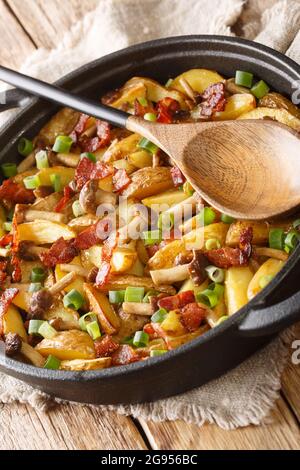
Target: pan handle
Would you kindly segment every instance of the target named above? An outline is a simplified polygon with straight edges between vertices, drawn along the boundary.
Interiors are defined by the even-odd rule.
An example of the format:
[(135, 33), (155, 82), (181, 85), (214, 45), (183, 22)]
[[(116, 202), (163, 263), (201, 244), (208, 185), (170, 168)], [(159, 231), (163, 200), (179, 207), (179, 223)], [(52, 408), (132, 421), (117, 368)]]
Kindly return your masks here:
[(18, 89), (11, 89), (0, 92), (0, 112), (6, 111), (7, 110), (25, 106), (30, 99), (30, 96), (23, 91)]
[(250, 310), (244, 320), (240, 323), (238, 328), (240, 333), (246, 336), (262, 336), (271, 335), (278, 332), (291, 325), (300, 319), (300, 290), (288, 298), (272, 306), (264, 307), (258, 305)]

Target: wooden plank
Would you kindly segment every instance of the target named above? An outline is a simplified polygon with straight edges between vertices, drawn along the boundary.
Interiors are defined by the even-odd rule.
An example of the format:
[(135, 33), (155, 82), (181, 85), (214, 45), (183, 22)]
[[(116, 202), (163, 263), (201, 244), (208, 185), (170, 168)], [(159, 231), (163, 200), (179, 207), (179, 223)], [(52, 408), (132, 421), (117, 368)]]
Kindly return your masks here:
[(271, 417), (272, 421), (271, 423), (258, 426), (250, 426), (230, 431), (226, 431), (221, 429), (215, 425), (207, 425), (200, 427), (179, 421), (159, 423), (147, 422), (140, 420), (142, 426), (153, 449), (171, 450), (175, 449), (182, 450), (194, 449), (201, 450), (243, 450), (300, 449), (300, 431), (296, 421), (283, 399), (279, 399)]
[[(300, 386), (300, 364), (292, 364), (292, 357), (293, 353), (295, 354), (296, 350), (291, 347), (290, 350), (290, 355), (287, 367), (283, 375), (282, 380), (282, 391), (286, 399), (289, 403), (300, 423), (300, 392), (299, 394)], [(296, 339), (300, 342), (300, 323), (298, 323), (296, 327), (295, 334)], [(299, 361), (300, 355), (298, 352), (297, 356)], [(299, 344), (297, 348), (299, 350), (300, 346)]]
[(39, 47), (52, 48), (56, 47), (66, 31), (68, 31), (77, 20), (83, 17), (86, 12), (93, 10), (98, 3), (98, 0), (47, 0), (47, 2), (44, 0), (6, 0), (8, 4), (27, 32), (34, 42)]
[(0, 413), (0, 450), (103, 450), (134, 450), (147, 449), (142, 437), (131, 419), (111, 412), (105, 412), (85, 406), (65, 405), (60, 405), (46, 413), (33, 409), (29, 406), (17, 403), (7, 405), (2, 405)]
[(0, 2), (0, 35), (1, 39), (0, 58), (0, 63), (3, 65), (14, 68), (19, 67), (26, 57), (36, 49), (33, 43), (21, 26), (2, 0)]

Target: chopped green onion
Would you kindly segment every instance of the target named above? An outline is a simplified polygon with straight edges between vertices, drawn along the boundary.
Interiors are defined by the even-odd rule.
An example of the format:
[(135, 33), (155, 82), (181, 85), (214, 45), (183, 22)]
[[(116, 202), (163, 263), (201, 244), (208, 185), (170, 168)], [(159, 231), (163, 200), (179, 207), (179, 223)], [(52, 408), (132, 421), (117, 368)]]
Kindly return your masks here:
[(139, 103), (143, 106), (145, 107), (148, 106), (148, 102), (146, 98), (142, 97), (141, 97), (139, 98), (138, 99)]
[(274, 277), (274, 275), (265, 275), (261, 277), (260, 277), (259, 281), (259, 285), (261, 289), (265, 288), (272, 280)]
[(222, 323), (230, 317), (227, 315), (223, 315), (225, 316), (220, 317), (216, 323), (216, 327), (217, 326)]
[(35, 156), (36, 161), (36, 165), (38, 169), (48, 168), (49, 166), (48, 155), (46, 151), (42, 150), (43, 151), (39, 151)]
[(153, 245), (160, 242), (162, 239), (162, 235), (160, 230), (154, 230), (150, 231), (146, 231), (142, 233), (142, 237), (145, 245)]
[(285, 248), (287, 248), (291, 251), (292, 250), (296, 247), (299, 242), (300, 238), (300, 235), (298, 231), (294, 229), (295, 230), (291, 230), (286, 236), (284, 242)]
[(235, 220), (234, 218), (230, 216), (225, 214), (221, 214), (221, 221), (226, 224), (230, 224), (236, 221)]
[(57, 136), (53, 147), (52, 150), (57, 153), (69, 153), (73, 142), (72, 138), (67, 136)]
[(196, 295), (196, 301), (204, 304), (210, 307), (211, 308), (215, 307), (218, 303), (219, 302), (219, 298), (217, 294), (213, 291), (209, 289), (207, 289), (197, 294)]
[(218, 283), (213, 283), (208, 286), (208, 289), (214, 291), (212, 292), (216, 293), (219, 299), (222, 297), (223, 297), (224, 291), (224, 286)]
[(208, 275), (209, 279), (216, 283), (220, 283), (224, 282), (225, 274), (223, 269), (222, 269), (212, 265), (207, 267), (205, 269)]
[(270, 248), (281, 250), (283, 250), (284, 246), (284, 230), (280, 228), (272, 228), (274, 229), (270, 229), (269, 236), (269, 244)]
[(30, 277), (31, 281), (34, 283), (42, 282), (46, 277), (46, 273), (44, 269), (40, 267), (36, 267), (32, 269)]
[(31, 283), (28, 289), (29, 294), (30, 293), (33, 293), (38, 291), (42, 289), (42, 284), (39, 282), (33, 282), (35, 283)]
[(300, 219), (298, 219), (294, 221), (293, 224), (293, 228), (297, 229), (298, 228), (300, 227)]
[(191, 184), (187, 181), (183, 184), (183, 189), (184, 193), (188, 196), (192, 196), (193, 195), (195, 191)]
[(144, 297), (142, 302), (145, 303), (149, 303), (150, 301), (150, 297), (155, 296), (156, 296), (160, 293), (158, 291), (154, 290), (149, 290)]
[(205, 243), (205, 249), (209, 251), (214, 249), (218, 249), (222, 246), (221, 245), (218, 239), (214, 238), (210, 239), (208, 239)]
[(270, 89), (268, 85), (262, 80), (259, 81), (259, 82), (254, 85), (251, 89), (251, 93), (257, 98), (260, 99), (264, 97), (269, 91)]
[(253, 80), (253, 74), (248, 72), (238, 70), (237, 72), (236, 70), (235, 80), (235, 84), (241, 86), (248, 87), (246, 88), (251, 88)]
[(149, 335), (146, 333), (142, 331), (137, 331), (134, 336), (133, 341), (133, 345), (136, 347), (146, 347), (149, 341)]
[(12, 222), (4, 222), (3, 225), (3, 229), (8, 232), (11, 232), (12, 228)]
[(169, 78), (165, 85), (166, 88), (169, 88), (172, 84), (174, 80), (170, 78), (170, 80)]
[(75, 217), (79, 217), (85, 214), (85, 212), (80, 203), (77, 199), (72, 205), (72, 210)]
[(138, 147), (148, 151), (153, 154), (156, 154), (159, 148), (153, 143), (147, 139), (146, 138), (142, 138), (138, 144)]
[(96, 163), (97, 160), (95, 155), (94, 154), (89, 152), (84, 152), (86, 153), (82, 153), (80, 156), (81, 160), (83, 158), (87, 158), (91, 160), (94, 163)]
[(155, 312), (151, 317), (151, 322), (156, 323), (162, 323), (165, 319), (168, 313), (166, 309), (162, 308), (161, 308)]
[(150, 351), (150, 357), (157, 357), (162, 355), (168, 352), (167, 350), (163, 350), (155, 349)]
[(44, 321), (41, 325), (38, 330), (38, 334), (47, 339), (52, 339), (57, 333), (57, 331), (46, 321)]
[(144, 290), (145, 290), (144, 287), (134, 287), (128, 286), (126, 289), (124, 299), (125, 302), (142, 302), (144, 295), (145, 295)]
[(96, 340), (101, 337), (101, 332), (97, 321), (93, 321), (95, 322), (88, 323), (87, 326), (87, 330), (88, 334), (92, 337), (93, 340)]
[(158, 220), (158, 228), (161, 230), (171, 230), (174, 225), (174, 215), (173, 213), (165, 212), (166, 213), (161, 213)]
[(155, 122), (157, 119), (157, 117), (155, 113), (147, 113), (144, 115), (144, 119), (148, 121)]
[(122, 341), (121, 339), (121, 344), (127, 344), (133, 346), (133, 336), (128, 336), (124, 338), (123, 339)]
[(97, 315), (92, 312), (90, 312), (84, 315), (79, 318), (79, 325), (82, 331), (87, 331), (87, 326), (89, 323), (97, 321)]
[(61, 192), (62, 190), (61, 178), (60, 175), (56, 174), (51, 174), (50, 176), (50, 180), (54, 190), (54, 192)]
[(4, 177), (9, 178), (15, 176), (17, 173), (17, 168), (16, 164), (12, 163), (5, 163), (1, 165), (2, 172), (4, 176)]
[(60, 367), (61, 362), (59, 359), (52, 355), (49, 355), (44, 365), (44, 368), (54, 370), (58, 370)]
[(39, 329), (42, 325), (45, 322), (42, 320), (30, 320), (29, 323), (28, 330), (28, 334), (39, 335)]
[(36, 175), (29, 176), (25, 178), (24, 178), (23, 182), (26, 189), (30, 189), (32, 190), (36, 189), (41, 185), (39, 177), (36, 173)]
[(196, 216), (197, 218), (200, 222), (201, 226), (206, 226), (211, 224), (215, 221), (216, 215), (216, 214), (212, 208), (208, 207), (204, 207), (200, 213)]
[(79, 310), (84, 304), (84, 299), (82, 295), (75, 289), (73, 289), (65, 295), (63, 299), (64, 307), (68, 308), (72, 308), (76, 310)]
[(33, 150), (33, 142), (25, 138), (21, 138), (18, 144), (18, 151), (22, 156), (27, 157)]
[(122, 303), (124, 302), (125, 294), (126, 291), (124, 290), (121, 290), (117, 291), (109, 291), (109, 299), (110, 303), (115, 304)]

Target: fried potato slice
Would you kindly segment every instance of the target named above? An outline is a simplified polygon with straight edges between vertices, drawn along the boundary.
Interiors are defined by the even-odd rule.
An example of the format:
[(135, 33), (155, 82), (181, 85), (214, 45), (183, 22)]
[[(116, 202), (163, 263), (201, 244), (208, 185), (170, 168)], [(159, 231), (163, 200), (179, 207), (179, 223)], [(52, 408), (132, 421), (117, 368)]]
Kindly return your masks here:
[(56, 114), (52, 118), (41, 130), (36, 140), (42, 140), (46, 144), (53, 145), (57, 136), (62, 135), (69, 135), (77, 124), (80, 114), (80, 113), (71, 109), (67, 108), (63, 108)]
[(184, 201), (190, 197), (184, 193), (185, 192), (177, 190), (171, 190), (143, 199), (142, 202), (144, 205), (150, 208), (152, 206), (159, 205), (157, 206), (163, 205), (167, 205), (165, 206), (171, 207), (180, 203)]
[(253, 277), (253, 273), (248, 266), (242, 266), (240, 267), (232, 267), (227, 270), (225, 274), (225, 302), (227, 306), (229, 316), (235, 313), (247, 303), (248, 301), (247, 293), (248, 287)]
[(38, 245), (49, 244), (53, 243), (62, 237), (66, 240), (76, 237), (76, 233), (71, 228), (64, 224), (42, 220), (35, 220), (37, 221), (26, 223), (20, 224), (17, 229), (18, 235), (20, 241), (26, 240), (27, 241), (32, 241)]
[(9, 333), (16, 333), (21, 337), (23, 341), (27, 342), (27, 335), (21, 315), (18, 310), (14, 305), (10, 305), (6, 312), (4, 314), (2, 318), (2, 330), (1, 334), (6, 335)]
[(89, 360), (78, 359), (63, 361), (61, 362), (60, 367), (61, 370), (75, 371), (79, 371), (94, 370), (103, 369), (109, 367), (111, 364), (111, 358), (107, 357), (108, 358), (87, 359)]
[(74, 177), (75, 173), (75, 172), (74, 168), (70, 168), (62, 166), (52, 166), (54, 167), (45, 168), (41, 169), (37, 174), (38, 177), (42, 186), (52, 186), (51, 177), (51, 175), (58, 175), (60, 178), (61, 183), (62, 187), (63, 187), (67, 186)]
[(267, 93), (264, 97), (259, 100), (259, 102), (258, 106), (263, 107), (279, 109), (284, 109), (297, 118), (300, 119), (300, 109), (287, 98), (280, 94), (275, 92)]
[(259, 119), (270, 118), (288, 126), (298, 132), (300, 131), (300, 119), (299, 119), (285, 109), (275, 109), (264, 107), (260, 107), (239, 116), (238, 119)]
[(102, 287), (98, 289), (104, 292), (111, 290), (125, 290), (128, 286), (137, 287), (144, 287), (146, 291), (152, 290), (156, 290), (160, 292), (164, 292), (171, 295), (175, 295), (176, 291), (172, 286), (162, 285), (156, 286), (153, 282), (151, 278), (147, 277), (138, 277), (133, 275), (125, 274), (118, 276), (111, 276), (110, 281)]
[(185, 245), (183, 240), (179, 239), (176, 239), (161, 248), (152, 256), (148, 262), (149, 269), (152, 270), (163, 269), (170, 268), (174, 266), (175, 258), (180, 254), (186, 254), (187, 250), (185, 249)]
[(217, 112), (213, 114), (213, 120), (233, 120), (238, 118), (245, 113), (251, 112), (256, 106), (256, 101), (254, 95), (250, 94), (235, 94), (226, 99), (227, 100), (224, 111)]
[(247, 296), (249, 301), (262, 290), (263, 287), (260, 284), (261, 279), (268, 276), (269, 281), (273, 277), (281, 270), (285, 263), (286, 262), (281, 260), (270, 258), (264, 263), (263, 263), (253, 277), (248, 287), (247, 292)]
[(90, 284), (86, 283), (84, 285), (84, 290), (87, 298), (88, 298), (90, 306), (90, 310), (97, 315), (101, 328), (101, 330), (108, 334), (113, 334), (117, 332), (120, 327), (120, 320), (118, 316), (115, 312), (113, 308), (105, 294), (101, 292)]
[(173, 181), (171, 177), (170, 168), (165, 167), (161, 167), (155, 168), (146, 167), (138, 170), (131, 177), (131, 182), (127, 188), (123, 191), (122, 195), (126, 197), (133, 197), (139, 200), (155, 195), (168, 190), (174, 187)]
[(42, 356), (46, 357), (49, 355), (53, 355), (61, 360), (86, 359), (95, 359), (95, 350), (92, 338), (85, 332), (78, 330), (69, 330), (67, 331), (58, 332), (52, 339), (43, 339), (35, 348)]
[(201, 94), (211, 85), (220, 82), (224, 80), (224, 79), (221, 75), (214, 71), (206, 69), (191, 69), (176, 77), (171, 84), (170, 88), (175, 89), (181, 92), (181, 93), (185, 93), (184, 89), (180, 83), (180, 80), (183, 79), (187, 82), (193, 90)]

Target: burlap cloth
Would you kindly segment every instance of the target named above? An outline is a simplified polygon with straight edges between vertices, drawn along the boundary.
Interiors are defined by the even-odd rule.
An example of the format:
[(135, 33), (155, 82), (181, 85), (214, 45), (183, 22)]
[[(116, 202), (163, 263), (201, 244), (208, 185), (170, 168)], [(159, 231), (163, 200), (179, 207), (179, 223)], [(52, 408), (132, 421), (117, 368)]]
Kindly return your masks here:
[[(89, 13), (69, 31), (55, 50), (40, 49), (31, 55), (23, 66), (21, 71), (40, 77), (50, 82), (81, 65), (108, 53), (133, 44), (156, 38), (179, 35), (198, 34), (215, 34), (234, 35), (234, 32), (272, 47), (300, 62), (300, 0), (251, 0), (247, 2), (240, 0), (91, 0), (97, 8), (93, 12)], [(259, 424), (267, 416), (279, 393), (281, 374), (289, 358), (288, 347), (290, 340), (290, 332), (285, 332), (264, 349), (224, 376), (188, 393), (149, 404), (105, 407), (121, 413), (153, 420), (171, 420), (180, 419), (200, 425), (205, 422), (215, 422), (223, 428), (229, 429), (250, 424)], [(14, 379), (0, 373), (0, 402), (7, 403), (17, 401), (45, 409), (53, 403), (53, 399)]]

